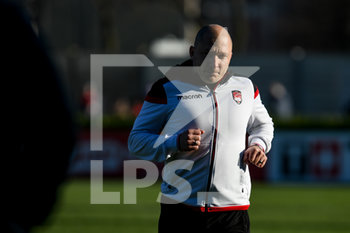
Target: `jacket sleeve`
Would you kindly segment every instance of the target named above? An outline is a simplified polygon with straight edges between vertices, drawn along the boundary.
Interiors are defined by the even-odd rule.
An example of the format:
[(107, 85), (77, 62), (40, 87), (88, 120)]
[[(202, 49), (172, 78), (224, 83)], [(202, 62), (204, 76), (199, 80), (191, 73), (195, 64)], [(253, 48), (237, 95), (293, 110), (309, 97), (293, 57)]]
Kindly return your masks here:
[(254, 100), (252, 113), (249, 120), (248, 125), (247, 131), (249, 136), (248, 139), (248, 145), (258, 144), (264, 149), (265, 153), (269, 152), (271, 148), (271, 141), (272, 143), (274, 129), (272, 119), (269, 115), (265, 107), (262, 102), (260, 96), (259, 91), (255, 86), (254, 95)]
[[(129, 136), (128, 143), (128, 147), (130, 152), (141, 159), (149, 160), (157, 162), (161, 162), (166, 160), (168, 156), (170, 156), (177, 151), (177, 134), (171, 135), (161, 134), (164, 125), (165, 125), (169, 115), (169, 108), (166, 100), (164, 97), (159, 98), (159, 83), (156, 83), (148, 94), (140, 112), (134, 123), (134, 125)], [(165, 91), (161, 92), (163, 96)]]

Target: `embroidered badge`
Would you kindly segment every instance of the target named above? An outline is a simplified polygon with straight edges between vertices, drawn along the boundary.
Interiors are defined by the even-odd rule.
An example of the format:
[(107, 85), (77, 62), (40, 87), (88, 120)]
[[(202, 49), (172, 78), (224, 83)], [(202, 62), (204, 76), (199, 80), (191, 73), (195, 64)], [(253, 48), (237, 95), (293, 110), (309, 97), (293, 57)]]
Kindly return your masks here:
[(242, 96), (241, 91), (237, 90), (233, 90), (235, 91), (232, 91), (232, 95), (233, 99), (237, 104), (241, 104), (242, 102)]

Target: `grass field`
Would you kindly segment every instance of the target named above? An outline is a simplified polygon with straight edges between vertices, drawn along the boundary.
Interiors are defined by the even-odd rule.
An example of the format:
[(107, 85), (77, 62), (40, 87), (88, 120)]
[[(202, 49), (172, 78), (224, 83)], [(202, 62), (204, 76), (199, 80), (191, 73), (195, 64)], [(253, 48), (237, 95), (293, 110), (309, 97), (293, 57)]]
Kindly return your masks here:
[[(258, 233), (350, 233), (350, 186), (340, 185), (273, 185), (253, 183), (253, 187), (249, 212), (251, 220), (251, 233)], [(34, 233), (139, 233), (157, 232), (157, 224), (159, 213), (159, 204), (155, 201), (159, 191), (159, 184), (137, 190), (138, 204), (134, 205), (119, 204), (113, 205), (90, 205), (90, 184), (88, 180), (74, 180), (67, 182), (62, 187), (60, 199), (53, 213), (46, 225), (35, 228)], [(123, 183), (120, 181), (104, 180), (104, 191), (121, 191), (121, 203), (123, 199), (122, 190)]]

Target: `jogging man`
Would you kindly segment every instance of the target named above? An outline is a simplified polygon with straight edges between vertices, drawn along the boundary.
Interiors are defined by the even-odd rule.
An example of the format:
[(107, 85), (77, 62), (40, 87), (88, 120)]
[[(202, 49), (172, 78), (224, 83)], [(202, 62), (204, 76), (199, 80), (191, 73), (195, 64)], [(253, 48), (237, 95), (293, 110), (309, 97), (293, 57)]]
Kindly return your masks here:
[(175, 165), (166, 167), (163, 173), (161, 208), (161, 213), (159, 221), (159, 232), (249, 232), (249, 222), (248, 211), (251, 186), (248, 165), (249, 163), (261, 168), (265, 166), (267, 159), (266, 153), (270, 150), (273, 133), (273, 123), (261, 101), (259, 91), (248, 78), (234, 75), (228, 70), (232, 54), (232, 40), (227, 30), (219, 25), (209, 25), (202, 28), (197, 34), (194, 45), (190, 47), (190, 59), (179, 66), (174, 67), (166, 73), (166, 77), (155, 82), (145, 99), (142, 109), (135, 122), (128, 141), (130, 151), (140, 158)]

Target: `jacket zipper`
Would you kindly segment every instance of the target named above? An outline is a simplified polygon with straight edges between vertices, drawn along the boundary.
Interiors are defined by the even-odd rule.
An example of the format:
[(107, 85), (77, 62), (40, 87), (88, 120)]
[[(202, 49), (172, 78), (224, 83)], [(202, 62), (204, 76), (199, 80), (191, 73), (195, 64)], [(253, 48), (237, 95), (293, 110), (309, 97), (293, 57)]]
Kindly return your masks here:
[(209, 205), (208, 204), (208, 193), (210, 189), (212, 183), (213, 173), (213, 169), (215, 156), (216, 150), (217, 133), (218, 123), (218, 108), (217, 99), (215, 94), (215, 90), (217, 86), (217, 85), (213, 88), (212, 92), (212, 96), (213, 96), (215, 112), (214, 127), (214, 133), (212, 147), (212, 151), (210, 160), (210, 164), (206, 192), (205, 213), (206, 212), (208, 212)]

